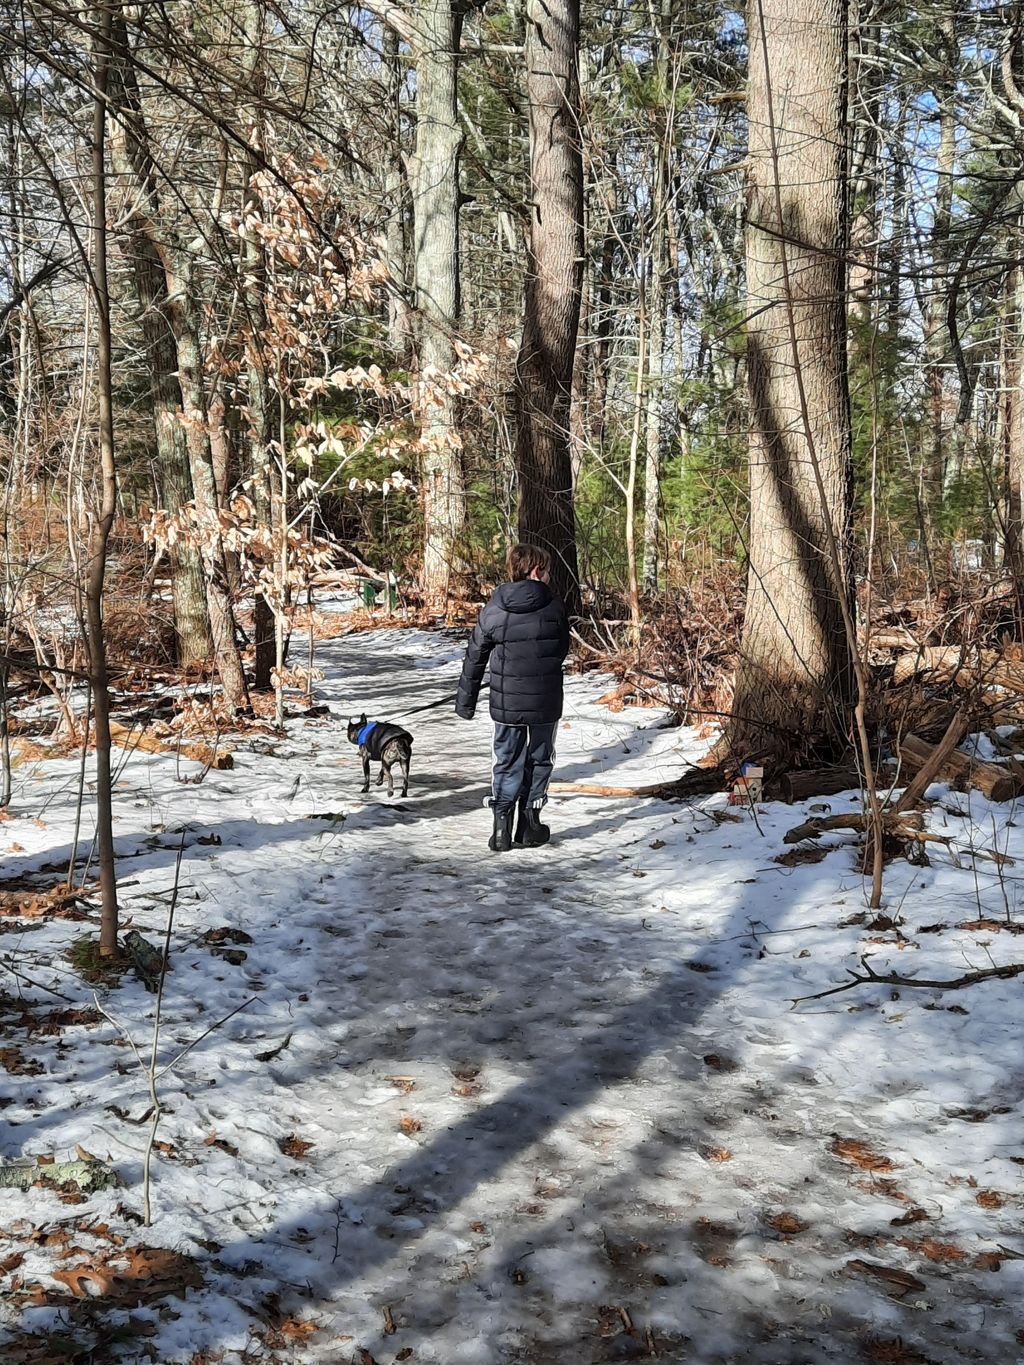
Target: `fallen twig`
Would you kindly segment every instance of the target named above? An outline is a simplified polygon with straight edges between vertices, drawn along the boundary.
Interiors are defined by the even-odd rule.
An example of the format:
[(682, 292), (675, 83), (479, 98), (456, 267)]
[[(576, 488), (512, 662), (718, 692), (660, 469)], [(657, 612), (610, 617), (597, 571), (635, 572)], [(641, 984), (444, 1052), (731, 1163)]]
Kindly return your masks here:
[(818, 993), (791, 999), (792, 1005), (817, 1000), (853, 989), (859, 985), (872, 984), (900, 987), (939, 990), (953, 990), (962, 989), (990, 979), (1011, 979), (1024, 973), (1024, 963), (1015, 963), (971, 972), (959, 977), (947, 979), (928, 979), (917, 977), (908, 977), (893, 973), (880, 974), (873, 971), (869, 965), (866, 956), (860, 958), (864, 976), (848, 968), (852, 980)]

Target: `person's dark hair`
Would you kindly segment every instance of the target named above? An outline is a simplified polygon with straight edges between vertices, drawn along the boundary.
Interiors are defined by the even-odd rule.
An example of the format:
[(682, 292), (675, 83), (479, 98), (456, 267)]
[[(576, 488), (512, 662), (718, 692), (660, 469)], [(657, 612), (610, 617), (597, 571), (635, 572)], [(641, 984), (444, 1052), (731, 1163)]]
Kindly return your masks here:
[(509, 577), (513, 582), (528, 579), (535, 570), (550, 573), (552, 561), (548, 551), (538, 546), (526, 543), (521, 543), (514, 546), (508, 553), (507, 566)]

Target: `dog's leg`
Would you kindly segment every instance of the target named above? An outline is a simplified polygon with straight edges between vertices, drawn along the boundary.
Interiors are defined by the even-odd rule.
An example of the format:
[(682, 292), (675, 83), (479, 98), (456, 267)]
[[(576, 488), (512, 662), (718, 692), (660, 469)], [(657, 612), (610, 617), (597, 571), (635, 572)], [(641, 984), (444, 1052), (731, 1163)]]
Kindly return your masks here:
[(364, 750), (361, 754), (363, 767), (364, 783), (361, 789), (361, 793), (368, 793), (370, 781), (370, 763), (369, 756)]
[(382, 761), (380, 772), (375, 785), (379, 787), (383, 784), (385, 772), (385, 763)]
[(394, 791), (394, 787), (392, 769), (392, 764), (386, 761), (382, 768), (386, 769), (388, 785), (388, 797), (393, 797)]
[(405, 799), (408, 795), (410, 757), (407, 753), (403, 753), (400, 758), (403, 781), (401, 796)]

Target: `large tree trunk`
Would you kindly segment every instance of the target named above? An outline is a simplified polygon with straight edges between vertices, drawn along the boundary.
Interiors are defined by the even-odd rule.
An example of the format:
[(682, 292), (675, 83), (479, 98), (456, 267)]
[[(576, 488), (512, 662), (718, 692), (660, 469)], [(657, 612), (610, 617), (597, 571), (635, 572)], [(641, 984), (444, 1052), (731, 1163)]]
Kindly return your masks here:
[[(181, 395), (177, 377), (176, 348), (167, 315), (167, 290), (163, 266), (148, 234), (144, 206), (154, 187), (149, 179), (145, 193), (132, 197), (129, 220), (130, 253), (138, 296), (149, 377), (156, 452), (157, 482), (163, 509), (173, 516), (193, 498), (185, 432), (180, 421)], [(202, 561), (197, 546), (180, 537), (169, 550), (178, 663), (185, 665), (210, 657), (210, 639)], [(117, 174), (126, 184), (137, 170), (140, 109), (138, 89), (129, 63), (127, 32), (121, 13), (116, 13), (112, 22), (113, 43), (120, 57), (111, 64), (110, 103), (123, 121), (110, 138), (112, 162)]]
[(547, 547), (553, 558), (552, 582), (572, 616), (580, 607), (570, 436), (571, 389), (580, 310), (583, 267), (583, 176), (579, 124), (579, 0), (528, 0), (526, 42), (527, 83), (530, 124), (530, 228), (527, 253), (524, 324), (516, 377), (516, 458), (520, 482), (519, 538)]
[(749, 189), (746, 239), (751, 512), (747, 603), (736, 689), (733, 736), (743, 748), (806, 754), (818, 741), (846, 743), (849, 728), (853, 661), (844, 611), (850, 602), (851, 446), (845, 332), (845, 111), (846, 7), (842, 0), (818, 0), (809, 14), (805, 0), (749, 0)]
[(421, 421), (424, 530), (423, 585), (429, 597), (442, 601), (447, 595), (459, 539), (465, 524), (466, 502), (455, 398), (435, 386), (436, 376), (450, 373), (458, 362), (453, 337), (459, 313), (459, 165), (463, 136), (458, 118), (457, 65), (462, 23), (458, 0), (421, 0), (417, 13), (416, 62), (416, 141), (410, 176), (413, 200), (415, 288), (419, 336), (418, 354), (422, 400)]

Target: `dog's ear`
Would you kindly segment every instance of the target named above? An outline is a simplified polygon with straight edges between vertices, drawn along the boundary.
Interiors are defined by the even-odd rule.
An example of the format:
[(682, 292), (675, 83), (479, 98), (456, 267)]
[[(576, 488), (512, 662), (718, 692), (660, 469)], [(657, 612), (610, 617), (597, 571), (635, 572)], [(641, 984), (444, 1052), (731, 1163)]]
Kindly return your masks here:
[(367, 717), (366, 713), (362, 713), (359, 719), (359, 724), (364, 726), (367, 722)]

